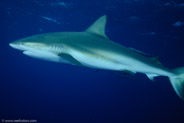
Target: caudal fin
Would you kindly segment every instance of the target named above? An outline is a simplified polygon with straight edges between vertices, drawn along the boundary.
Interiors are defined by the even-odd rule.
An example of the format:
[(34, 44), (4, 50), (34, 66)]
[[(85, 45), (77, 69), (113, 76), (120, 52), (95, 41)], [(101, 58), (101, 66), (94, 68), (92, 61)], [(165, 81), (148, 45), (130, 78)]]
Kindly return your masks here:
[(169, 78), (174, 89), (178, 96), (183, 100), (184, 100), (184, 67), (179, 67), (181, 68), (174, 69), (173, 72), (177, 75), (175, 76), (170, 76)]

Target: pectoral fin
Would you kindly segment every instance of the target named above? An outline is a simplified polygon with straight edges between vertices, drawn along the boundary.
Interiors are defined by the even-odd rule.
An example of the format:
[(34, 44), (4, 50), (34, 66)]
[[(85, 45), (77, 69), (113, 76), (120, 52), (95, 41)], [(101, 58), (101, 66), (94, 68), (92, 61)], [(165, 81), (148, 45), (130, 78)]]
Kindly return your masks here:
[(64, 62), (67, 61), (67, 63), (78, 66), (83, 66), (80, 62), (71, 56), (72, 55), (62, 53), (62, 54), (57, 55), (61, 57), (60, 62), (63, 62), (64, 59)]

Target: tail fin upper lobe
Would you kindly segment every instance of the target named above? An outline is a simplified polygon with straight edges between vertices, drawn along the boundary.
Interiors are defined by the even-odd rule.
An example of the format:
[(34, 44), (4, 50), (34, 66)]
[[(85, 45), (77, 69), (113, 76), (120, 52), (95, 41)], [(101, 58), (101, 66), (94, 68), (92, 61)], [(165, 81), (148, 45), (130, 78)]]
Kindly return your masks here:
[(175, 75), (177, 76), (170, 76), (169, 78), (174, 89), (178, 96), (183, 100), (184, 100), (184, 67), (179, 67), (181, 68), (177, 68), (173, 70), (173, 73), (177, 74)]

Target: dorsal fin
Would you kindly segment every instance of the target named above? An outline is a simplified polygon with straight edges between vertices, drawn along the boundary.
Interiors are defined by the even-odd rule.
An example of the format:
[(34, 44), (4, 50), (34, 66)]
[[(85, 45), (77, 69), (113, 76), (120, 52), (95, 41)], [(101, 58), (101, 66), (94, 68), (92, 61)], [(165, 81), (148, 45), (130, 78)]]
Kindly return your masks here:
[(96, 34), (103, 37), (108, 39), (108, 38), (105, 34), (106, 19), (107, 18), (105, 14), (104, 16), (102, 16), (98, 19), (87, 29), (86, 28), (86, 32), (87, 32), (91, 33)]

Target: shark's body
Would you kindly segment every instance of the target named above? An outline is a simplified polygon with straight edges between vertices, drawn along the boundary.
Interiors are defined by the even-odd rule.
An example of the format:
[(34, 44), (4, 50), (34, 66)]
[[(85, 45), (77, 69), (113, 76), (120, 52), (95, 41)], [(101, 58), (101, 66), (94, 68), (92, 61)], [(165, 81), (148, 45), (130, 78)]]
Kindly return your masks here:
[(158, 60), (151, 58), (147, 58), (138, 53), (131, 49), (125, 47), (108, 39), (105, 34), (106, 16), (102, 16), (84, 32), (61, 32), (41, 34), (21, 39), (9, 44), (12, 47), (24, 51), (23, 53), (29, 56), (50, 61), (66, 63), (74, 65), (95, 68), (101, 69), (121, 71), (125, 71), (129, 73), (137, 73), (137, 72), (146, 74), (152, 81), (156, 76), (167, 76), (169, 77), (174, 88), (178, 95), (183, 99), (184, 97), (184, 84), (183, 80), (184, 76), (183, 74), (184, 68), (180, 68), (175, 70), (171, 70), (163, 66)]

